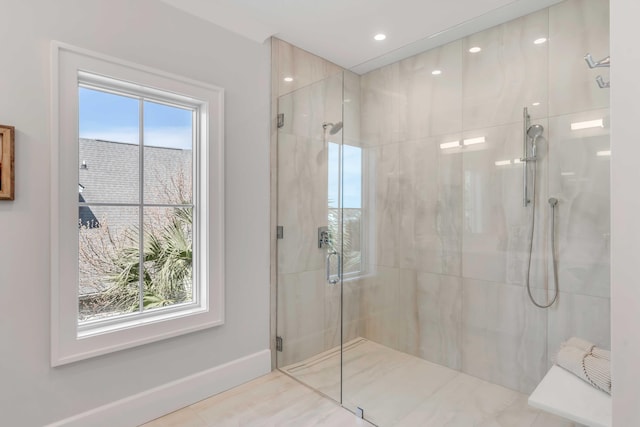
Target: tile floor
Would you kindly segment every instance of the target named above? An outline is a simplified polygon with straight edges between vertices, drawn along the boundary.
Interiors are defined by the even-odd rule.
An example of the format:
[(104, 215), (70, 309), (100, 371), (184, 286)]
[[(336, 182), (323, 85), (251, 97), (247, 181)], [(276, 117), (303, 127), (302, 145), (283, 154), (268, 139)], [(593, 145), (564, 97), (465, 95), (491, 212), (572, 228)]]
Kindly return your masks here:
[(324, 426), (349, 427), (353, 426), (372, 427), (370, 423), (356, 417), (351, 413), (334, 402), (277, 370), (267, 375), (212, 397), (145, 424), (144, 427), (222, 427), (253, 426), (257, 427), (284, 426), (298, 427), (315, 426)]
[[(354, 410), (358, 406), (364, 408), (366, 418), (379, 426), (470, 427), (576, 427), (576, 424), (529, 407), (525, 395), (454, 370), (399, 352), (362, 338), (345, 343), (343, 374), (344, 378), (343, 399), (345, 407)], [(277, 371), (148, 423), (143, 427), (275, 426), (372, 426), (326, 397), (284, 374)], [(339, 377), (335, 373), (340, 360), (340, 352), (334, 349), (284, 368), (284, 372), (328, 395), (333, 395), (339, 385)]]

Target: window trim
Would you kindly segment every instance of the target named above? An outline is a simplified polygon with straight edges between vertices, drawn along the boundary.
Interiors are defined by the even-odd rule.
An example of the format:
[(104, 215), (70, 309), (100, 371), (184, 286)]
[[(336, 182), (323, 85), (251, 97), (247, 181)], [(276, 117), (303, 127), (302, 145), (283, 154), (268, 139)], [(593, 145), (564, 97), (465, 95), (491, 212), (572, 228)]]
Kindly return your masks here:
[[(54, 41), (51, 45), (51, 325), (51, 365), (56, 366), (224, 324), (224, 167), (223, 134), (224, 90), (218, 87)], [(197, 216), (201, 232), (200, 251), (194, 264), (200, 263), (202, 269), (201, 286), (199, 304), (186, 304), (181, 309), (161, 310), (155, 315), (144, 315), (136, 319), (126, 318), (115, 327), (104, 325), (79, 334), (78, 317), (77, 169), (78, 161), (78, 101), (77, 92), (79, 75), (87, 71), (100, 84), (100, 76), (124, 82), (137, 82), (122, 84), (135, 93), (143, 89), (147, 96), (155, 90), (165, 93), (175, 94), (175, 98), (199, 106), (198, 129), (201, 143), (193, 151), (202, 150), (196, 154), (194, 196), (199, 192), (201, 199)]]

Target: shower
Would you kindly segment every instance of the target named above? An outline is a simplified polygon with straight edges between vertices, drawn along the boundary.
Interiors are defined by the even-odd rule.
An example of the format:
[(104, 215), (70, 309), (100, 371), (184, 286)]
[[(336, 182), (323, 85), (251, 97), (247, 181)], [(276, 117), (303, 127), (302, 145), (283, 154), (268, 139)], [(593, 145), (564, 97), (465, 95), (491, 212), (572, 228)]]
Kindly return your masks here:
[(323, 129), (326, 130), (329, 128), (329, 133), (330, 135), (334, 135), (341, 131), (343, 126), (343, 121), (341, 121), (336, 123), (332, 123), (326, 122), (322, 124)]
[[(524, 166), (524, 206), (527, 207), (531, 202), (531, 220), (529, 240), (527, 268), (525, 282), (528, 295), (531, 301), (536, 307), (543, 308), (549, 308), (554, 304), (558, 297), (559, 292), (555, 251), (555, 211), (558, 201), (555, 197), (548, 200), (551, 210), (551, 241), (552, 263), (554, 282), (554, 295), (550, 302), (542, 304), (536, 301), (531, 291), (530, 279), (532, 256), (536, 211), (536, 193), (537, 145), (538, 140), (542, 135), (544, 131), (544, 127), (539, 124), (528, 125), (530, 118), (527, 108), (524, 108), (523, 119), (524, 126), (523, 149), (523, 156), (521, 160)], [(531, 171), (532, 178), (531, 193), (531, 199), (528, 198), (528, 164), (532, 162)]]

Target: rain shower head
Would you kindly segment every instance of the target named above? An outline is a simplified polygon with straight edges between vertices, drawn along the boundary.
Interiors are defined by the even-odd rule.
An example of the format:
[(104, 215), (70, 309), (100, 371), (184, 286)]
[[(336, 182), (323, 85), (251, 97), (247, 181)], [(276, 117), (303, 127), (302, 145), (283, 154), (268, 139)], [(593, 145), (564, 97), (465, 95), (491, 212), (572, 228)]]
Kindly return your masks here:
[(542, 125), (538, 124), (534, 124), (529, 127), (527, 131), (527, 136), (533, 140), (535, 143), (535, 140), (541, 136), (544, 131), (544, 127)]
[(325, 131), (328, 127), (330, 135), (334, 135), (337, 134), (341, 130), (343, 126), (343, 122), (338, 122), (334, 124), (334, 123), (325, 122), (322, 126)]

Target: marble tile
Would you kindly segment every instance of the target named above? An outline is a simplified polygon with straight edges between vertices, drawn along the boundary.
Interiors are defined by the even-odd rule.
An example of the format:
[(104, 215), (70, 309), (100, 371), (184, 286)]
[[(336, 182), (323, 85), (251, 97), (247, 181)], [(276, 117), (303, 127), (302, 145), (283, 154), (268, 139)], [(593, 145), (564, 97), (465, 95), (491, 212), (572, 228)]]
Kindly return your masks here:
[[(434, 426), (474, 426), (481, 425), (485, 420), (495, 417), (505, 409), (510, 407), (521, 394), (464, 374), (460, 374), (442, 388), (430, 399), (417, 408), (395, 425), (399, 426)], [(519, 420), (526, 420), (529, 414), (525, 413)]]
[[(363, 143), (369, 145), (381, 145), (423, 138), (428, 136), (459, 132), (461, 128), (461, 89), (461, 41), (456, 41), (370, 72), (361, 77), (362, 99), (362, 133)], [(441, 74), (437, 75), (431, 74), (435, 70), (440, 70)]]
[(343, 132), (343, 139), (345, 144), (356, 146), (363, 146), (361, 135), (361, 107), (362, 109), (360, 76), (348, 71), (344, 71), (343, 120), (344, 125)]
[[(524, 427), (533, 426), (566, 427), (574, 425), (553, 416), (545, 414), (527, 405), (527, 396), (518, 392), (386, 347), (366, 339), (358, 338), (344, 344), (343, 361), (344, 388), (343, 393), (343, 405), (349, 409), (363, 408), (366, 419), (380, 426), (458, 426), (462, 427), (477, 426)], [(285, 369), (288, 374), (306, 383), (322, 384), (320, 391), (337, 380), (326, 373), (340, 364), (340, 351), (336, 348)]]
[[(278, 95), (281, 96), (292, 92), (337, 74), (341, 74), (344, 69), (322, 58), (305, 51), (295, 46), (274, 37), (272, 47), (276, 51), (278, 67), (278, 75), (273, 77), (277, 80), (279, 86)], [(291, 77), (293, 80), (289, 82), (284, 81), (284, 77)]]
[(399, 186), (402, 173), (399, 169), (399, 148), (398, 143), (365, 149), (365, 157), (366, 167), (370, 181), (366, 190), (366, 203), (369, 213), (368, 224), (365, 223), (368, 264), (391, 267), (398, 267), (399, 249), (401, 244), (399, 234), (399, 224), (400, 214), (398, 207), (400, 200)]
[(460, 369), (461, 363), (460, 341), (462, 300), (462, 278), (454, 276), (447, 276), (409, 270), (400, 270), (399, 308), (398, 313), (402, 321), (398, 331), (399, 341), (398, 346), (400, 350), (438, 364), (454, 369)]
[(599, 88), (595, 81), (596, 75), (602, 75), (605, 81), (609, 81), (609, 68), (589, 69), (583, 58), (586, 53), (591, 53), (595, 59), (599, 60), (609, 55), (609, 2), (605, 0), (566, 0), (549, 8), (549, 73), (552, 77), (549, 81), (549, 116), (555, 116), (601, 108), (608, 108), (609, 104), (609, 90)]
[(207, 423), (199, 417), (196, 411), (189, 407), (187, 407), (174, 412), (152, 421), (144, 424), (142, 427), (207, 427)]
[[(599, 155), (610, 151), (609, 118), (609, 109), (604, 109), (551, 118), (550, 123), (551, 142), (550, 153), (550, 194), (559, 200), (556, 218), (556, 229), (559, 283), (561, 291), (597, 296), (610, 297), (610, 155)], [(571, 130), (571, 124), (598, 119), (603, 120), (603, 127), (578, 130)]]
[[(420, 139), (430, 136), (448, 134), (458, 132), (462, 129), (462, 41), (459, 40), (406, 59), (399, 62), (400, 84), (399, 90), (403, 93), (406, 100), (405, 109), (401, 114), (406, 115), (406, 140)], [(442, 73), (435, 75), (431, 73), (436, 70)]]
[(284, 239), (278, 240), (278, 272), (283, 274), (322, 269), (325, 262), (325, 251), (317, 247), (317, 227), (328, 225), (328, 179), (327, 149), (322, 144), (307, 138), (281, 134), (278, 144), (278, 225), (284, 226)]
[(524, 426), (535, 427), (578, 427), (578, 425), (566, 419), (539, 411), (533, 408), (528, 405), (526, 395), (519, 395), (515, 401), (505, 409), (495, 416), (478, 424), (478, 427), (520, 427)]
[[(295, 135), (308, 138), (315, 142), (326, 144), (326, 133), (322, 123), (328, 122), (337, 123), (342, 121), (343, 74), (337, 74), (286, 95), (282, 96), (278, 99), (278, 113), (284, 114), (284, 126), (278, 129), (278, 134)], [(340, 134), (334, 138), (340, 140)]]
[(540, 413), (531, 427), (586, 427), (579, 424), (575, 423), (571, 421), (551, 414), (544, 413)]
[(403, 83), (400, 73), (400, 63), (395, 63), (378, 69), (361, 76), (361, 134), (363, 145), (370, 146), (375, 146), (398, 143), (407, 139), (407, 117), (405, 113), (407, 109), (407, 96), (402, 89)]
[[(486, 142), (467, 146), (462, 149), (463, 173), (463, 210), (462, 273), (463, 277), (504, 283), (523, 284), (526, 278), (531, 226), (532, 205), (523, 208), (523, 165), (515, 160), (522, 157), (522, 123), (467, 132), (463, 135), (465, 139), (484, 137)], [(540, 273), (544, 271), (544, 257), (547, 215), (549, 211), (543, 202), (547, 197), (547, 184), (546, 173), (548, 160), (546, 139), (539, 139), (538, 144), (538, 159), (535, 164), (536, 171), (536, 222), (534, 234), (531, 282), (534, 287), (545, 287), (544, 280)], [(529, 199), (533, 198), (533, 165), (529, 177), (530, 186)], [(532, 122), (548, 127), (546, 121), (539, 119)]]
[(605, 349), (610, 349), (611, 336), (610, 315), (610, 299), (569, 293), (560, 292), (557, 303), (548, 310), (548, 358), (550, 366), (553, 362), (562, 342), (574, 336), (588, 340)]
[(363, 335), (362, 328), (362, 321), (363, 315), (361, 312), (361, 302), (362, 295), (359, 278), (351, 278), (343, 280), (342, 291), (342, 314), (343, 324), (342, 328), (343, 342), (352, 340)]
[(461, 226), (462, 216), (461, 193), (462, 187), (461, 176), (462, 156), (459, 152), (440, 149), (440, 144), (461, 139), (459, 133), (399, 144), (399, 203), (396, 207), (399, 215), (399, 267), (443, 274), (459, 275), (461, 271)]
[[(522, 107), (529, 106), (533, 117), (537, 118), (546, 117), (547, 93), (548, 43), (534, 44), (534, 40), (541, 38), (548, 38), (548, 11), (544, 9), (540, 11), (472, 35), (463, 40), (463, 75), (462, 82), (463, 104), (463, 129), (468, 130), (512, 123), (522, 122)], [(475, 54), (468, 52), (471, 47), (479, 47), (483, 50)], [(541, 103), (534, 108), (532, 103)]]
[(398, 330), (401, 324), (398, 314), (399, 305), (398, 298), (400, 275), (399, 269), (380, 266), (369, 266), (366, 275), (359, 279), (360, 297), (359, 311), (360, 315), (360, 330), (363, 337), (392, 348), (398, 348)]
[(265, 376), (195, 404), (190, 407), (208, 426), (340, 426), (371, 426), (366, 420), (359, 419), (349, 412), (335, 403), (279, 372), (274, 372)]
[(326, 344), (326, 336), (337, 334), (333, 329), (339, 328), (337, 324), (332, 324), (325, 320), (325, 294), (327, 285), (324, 275), (324, 269), (306, 272), (287, 274), (279, 274), (278, 279), (278, 314), (277, 325), (278, 335), (282, 337), (286, 343), (283, 351), (277, 353), (278, 361), (278, 366), (284, 366), (307, 358), (327, 349)]
[[(524, 287), (483, 281), (464, 279), (463, 284), (462, 323), (462, 371), (503, 386), (526, 393), (531, 392), (546, 373), (546, 312), (533, 306), (528, 298)], [(540, 292), (534, 289), (534, 296), (541, 298)]]
[(360, 376), (345, 376), (345, 384), (343, 396), (343, 404), (349, 409), (360, 407), (364, 409), (366, 419), (379, 426), (395, 426), (404, 415), (413, 411), (424, 402), (434, 398), (440, 389), (444, 387), (458, 375), (456, 371), (439, 366), (414, 357), (409, 357), (398, 363), (377, 364), (374, 375), (369, 374), (367, 379)]

